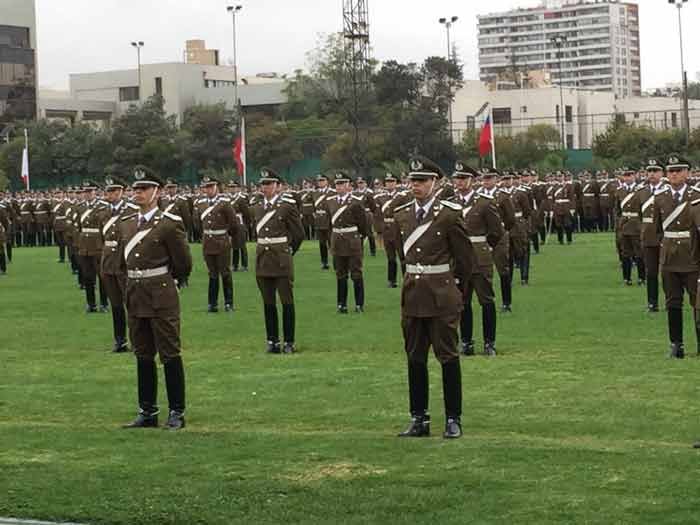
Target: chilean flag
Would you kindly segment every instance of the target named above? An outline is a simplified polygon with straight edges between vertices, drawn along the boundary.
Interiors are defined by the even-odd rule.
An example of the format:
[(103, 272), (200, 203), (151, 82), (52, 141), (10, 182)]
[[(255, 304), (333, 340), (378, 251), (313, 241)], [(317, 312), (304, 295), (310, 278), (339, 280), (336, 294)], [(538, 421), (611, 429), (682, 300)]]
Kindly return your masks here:
[(238, 177), (243, 177), (244, 185), (246, 181), (246, 153), (245, 120), (243, 117), (241, 120), (241, 127), (240, 134), (235, 138), (233, 146), (233, 157), (236, 164)]
[(484, 157), (490, 153), (492, 149), (493, 133), (492, 125), (491, 120), (491, 115), (489, 114), (486, 119), (483, 126), (479, 140), (478, 144), (480, 157)]
[(24, 184), (26, 190), (29, 191), (30, 187), (29, 172), (29, 152), (28, 147), (29, 147), (27, 130), (25, 128), (24, 132), (25, 136), (25, 146), (23, 150), (21, 170), (21, 177)]

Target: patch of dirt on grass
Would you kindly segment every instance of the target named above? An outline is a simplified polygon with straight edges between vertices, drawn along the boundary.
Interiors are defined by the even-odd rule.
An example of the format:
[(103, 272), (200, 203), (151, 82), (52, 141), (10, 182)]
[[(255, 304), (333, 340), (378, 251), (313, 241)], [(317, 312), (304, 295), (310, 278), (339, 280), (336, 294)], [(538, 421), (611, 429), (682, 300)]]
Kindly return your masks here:
[(329, 479), (348, 480), (371, 476), (379, 476), (387, 474), (387, 470), (367, 465), (361, 465), (344, 462), (336, 463), (311, 466), (302, 472), (288, 473), (280, 477), (285, 480), (303, 484), (316, 482)]

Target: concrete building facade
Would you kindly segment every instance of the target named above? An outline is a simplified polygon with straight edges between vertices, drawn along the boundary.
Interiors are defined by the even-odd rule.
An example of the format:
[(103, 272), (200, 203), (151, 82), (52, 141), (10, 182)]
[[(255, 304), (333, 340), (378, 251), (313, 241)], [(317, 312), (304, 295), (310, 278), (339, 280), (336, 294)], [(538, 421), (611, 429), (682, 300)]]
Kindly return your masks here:
[[(466, 132), (481, 128), (488, 112), (483, 110), (488, 104), (493, 112), (495, 135), (510, 136), (526, 131), (536, 124), (549, 124), (561, 133), (562, 117), (564, 126), (564, 142), (568, 149), (590, 149), (595, 137), (605, 132), (614, 118), (624, 118), (626, 122), (659, 130), (681, 128), (681, 102), (679, 98), (661, 97), (632, 97), (618, 100), (612, 92), (565, 88), (561, 94), (558, 86), (536, 89), (506, 90), (490, 90), (488, 84), (480, 81), (467, 81), (455, 95), (453, 107), (453, 127), (456, 141), (461, 140)], [(691, 128), (700, 127), (700, 101), (690, 101)], [(563, 95), (563, 111), (560, 106)]]
[(0, 132), (5, 121), (35, 119), (37, 110), (37, 83), (38, 75), (37, 52), (36, 19), (35, 4), (34, 0), (0, 0)]
[[(519, 78), (533, 71), (549, 71), (553, 83), (571, 87), (610, 92), (621, 98), (641, 95), (639, 8), (637, 4), (613, 0), (545, 0), (540, 7), (478, 16), (478, 39), (480, 79), (488, 83), (511, 79), (519, 84)], [(561, 37), (566, 39), (561, 48), (561, 56), (552, 38)]]

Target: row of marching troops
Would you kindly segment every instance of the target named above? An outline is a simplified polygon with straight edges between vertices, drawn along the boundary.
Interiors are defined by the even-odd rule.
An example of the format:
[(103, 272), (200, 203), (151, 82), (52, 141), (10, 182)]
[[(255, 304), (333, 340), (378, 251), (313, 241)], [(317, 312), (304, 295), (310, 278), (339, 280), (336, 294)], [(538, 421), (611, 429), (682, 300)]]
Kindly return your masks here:
[(633, 286), (633, 270), (637, 268), (637, 284), (646, 286), (647, 312), (654, 313), (659, 311), (659, 281), (661, 281), (665, 299), (671, 358), (683, 358), (685, 354), (683, 335), (683, 303), (686, 292), (694, 313), (697, 350), (700, 355), (700, 319), (698, 315), (697, 291), (700, 274), (700, 191), (698, 172), (693, 173), (690, 162), (679, 155), (673, 154), (663, 159), (649, 159), (641, 169), (625, 169), (619, 170), (614, 192), (616, 215), (616, 247), (622, 273), (623, 284)]

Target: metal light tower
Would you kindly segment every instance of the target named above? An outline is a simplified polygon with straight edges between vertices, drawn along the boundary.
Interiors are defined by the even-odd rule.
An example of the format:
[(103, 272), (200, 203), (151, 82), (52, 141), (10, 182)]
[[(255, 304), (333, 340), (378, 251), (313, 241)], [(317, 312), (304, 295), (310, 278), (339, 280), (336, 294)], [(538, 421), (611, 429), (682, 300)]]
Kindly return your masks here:
[(686, 144), (689, 143), (690, 137), (690, 124), (689, 113), (688, 94), (687, 75), (685, 70), (684, 59), (683, 37), (682, 30), (682, 19), (681, 14), (682, 6), (689, 0), (668, 0), (668, 3), (676, 6), (678, 10), (678, 19), (680, 48), (681, 68), (682, 106), (682, 122), (686, 137)]
[(234, 72), (234, 105), (237, 111), (239, 106), (238, 89), (238, 76), (237, 53), (237, 44), (236, 21), (236, 14), (244, 7), (241, 5), (237, 5), (233, 6), (228, 6), (227, 11), (232, 14), (233, 28), (233, 50)]
[(144, 41), (135, 41), (130, 44), (136, 49), (137, 53), (138, 78), (138, 98), (140, 103), (142, 98), (141, 95), (142, 88), (141, 75), (141, 50), (144, 46)]
[[(448, 62), (451, 60), (456, 60), (456, 57), (453, 56), (451, 43), (450, 32), (452, 25), (458, 21), (458, 16), (453, 16), (449, 18), (440, 18), (439, 23), (445, 26), (446, 30), (447, 40), (447, 58)], [(450, 100), (448, 116), (449, 120), (449, 127), (451, 145), (454, 139), (453, 136), (453, 124), (452, 101)]]
[(560, 113), (561, 135), (561, 140), (562, 150), (566, 149), (565, 134), (565, 127), (564, 123), (565, 115), (563, 92), (562, 56), (562, 48), (567, 41), (567, 36), (557, 36), (551, 38), (550, 41), (556, 46), (557, 50), (559, 77), (560, 99)]
[(368, 90), (371, 72), (370, 59), (370, 46), (368, 0), (343, 0), (343, 27), (345, 67), (353, 100), (353, 107), (351, 119), (354, 130), (353, 154), (355, 167), (360, 172), (364, 172), (367, 167), (366, 152), (367, 148), (360, 136), (361, 119), (360, 112), (360, 102)]

